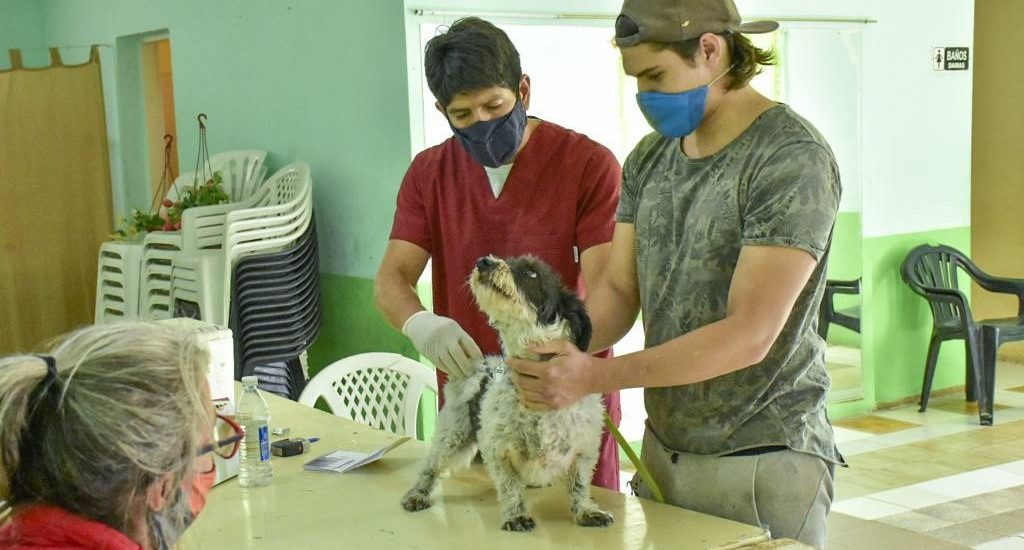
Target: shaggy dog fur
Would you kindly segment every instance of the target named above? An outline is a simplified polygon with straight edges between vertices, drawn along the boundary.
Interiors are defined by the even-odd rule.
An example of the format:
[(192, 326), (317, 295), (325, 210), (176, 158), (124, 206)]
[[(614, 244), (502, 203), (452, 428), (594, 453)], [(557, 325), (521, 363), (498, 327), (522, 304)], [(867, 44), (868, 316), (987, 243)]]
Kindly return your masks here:
[[(490, 356), (470, 377), (450, 378), (445, 388), (445, 405), (439, 414), (433, 445), (416, 484), (402, 499), (402, 507), (411, 512), (430, 507), (430, 494), (441, 471), (467, 466), (478, 449), (496, 487), (501, 511), (503, 531), (531, 531), (535, 525), (524, 504), (524, 489), (528, 486), (546, 486), (561, 480), (567, 481), (570, 509), (576, 523), (583, 526), (608, 526), (614, 521), (612, 515), (600, 509), (590, 496), (590, 487), (599, 452), (603, 408), (600, 396), (592, 395), (565, 409), (548, 412), (534, 411), (521, 406), (502, 357)], [(500, 336), (504, 355), (536, 360), (540, 357), (527, 351), (528, 346), (554, 339), (568, 339), (584, 350), (592, 334), (588, 315), (577, 296), (565, 288), (551, 268), (532, 256), (522, 256), (505, 261), (492, 257), (480, 258), (470, 278), (470, 287), (478, 304)]]

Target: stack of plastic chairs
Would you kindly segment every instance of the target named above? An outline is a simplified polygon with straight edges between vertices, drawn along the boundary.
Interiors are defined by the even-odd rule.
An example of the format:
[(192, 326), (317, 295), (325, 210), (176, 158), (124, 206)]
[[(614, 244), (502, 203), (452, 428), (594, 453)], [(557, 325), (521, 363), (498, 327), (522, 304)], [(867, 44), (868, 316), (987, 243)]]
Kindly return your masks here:
[(276, 251), (293, 245), (310, 224), (312, 213), (312, 183), (308, 165), (300, 162), (287, 165), (265, 181), (243, 207), (227, 212), (224, 217), (223, 232), (220, 249), (204, 248), (188, 248), (175, 255), (169, 273), (169, 310), (171, 315), (195, 317), (225, 327), (228, 323), (233, 268), (241, 256)]
[[(172, 316), (170, 289), (172, 260), (177, 252), (192, 246), (196, 248), (222, 248), (225, 216), (228, 211), (244, 207), (253, 201), (265, 174), (263, 163), (266, 155), (265, 151), (243, 150), (217, 154), (210, 158), (210, 169), (221, 172), (224, 187), (231, 200), (229, 204), (192, 208), (182, 213), (182, 231), (148, 233), (141, 242), (109, 241), (100, 246), (95, 321), (99, 323), (130, 319), (160, 319)], [(173, 201), (178, 199), (178, 193), (194, 183), (194, 174), (190, 173), (179, 177), (165, 196)]]
[[(242, 257), (280, 251), (290, 248), (302, 237), (312, 223), (313, 205), (312, 181), (309, 165), (303, 162), (295, 162), (284, 167), (270, 177), (261, 189), (259, 201), (252, 207), (231, 212), (227, 216), (224, 240), (225, 272), (228, 276), (224, 277), (224, 296), (232, 296), (231, 283), (234, 267)], [(229, 311), (228, 300), (223, 300), (222, 318), (227, 319)]]
[(299, 239), (282, 251), (246, 256), (235, 265), (232, 284), (231, 323), (236, 350), (236, 376), (256, 375), (260, 381), (260, 388), (296, 400), (304, 389), (306, 378), (300, 358), (318, 335), (321, 324), (321, 306), (317, 240), (314, 223), (309, 223)]
[[(180, 231), (147, 233), (143, 243), (141, 305), (142, 317), (148, 319), (162, 319), (177, 316), (200, 317), (198, 313), (183, 313), (175, 311), (172, 279), (177, 271), (173, 268), (183, 256), (200, 257), (207, 250), (214, 250), (205, 261), (215, 264), (222, 263), (226, 215), (232, 211), (249, 207), (259, 200), (259, 187), (263, 183), (265, 151), (245, 150), (217, 154), (210, 158), (210, 170), (221, 173), (223, 186), (231, 201), (223, 204), (189, 208), (183, 212)], [(181, 193), (196, 182), (195, 172), (180, 175), (168, 192), (166, 197), (175, 202)], [(216, 314), (223, 309), (213, 296), (215, 307), (203, 311), (202, 319), (224, 326), (226, 318)]]
[[(210, 157), (213, 169), (223, 173), (225, 190), (233, 200), (227, 204), (189, 208), (183, 212), (181, 231), (149, 233), (139, 244), (107, 243), (101, 253), (118, 260), (100, 261), (104, 312), (128, 310), (133, 295), (138, 318), (153, 320), (174, 317), (189, 317), (232, 328), (236, 345), (236, 376), (257, 374), (261, 388), (296, 399), (306, 382), (301, 360), (318, 333), (321, 321), (317, 245), (312, 205), (312, 181), (309, 166), (302, 162), (292, 163), (262, 182), (263, 152), (244, 151)], [(169, 195), (173, 201), (185, 187), (193, 185), (193, 174), (181, 175)], [(133, 278), (121, 265), (134, 263), (135, 290), (124, 280)], [(127, 316), (105, 312), (105, 319)]]

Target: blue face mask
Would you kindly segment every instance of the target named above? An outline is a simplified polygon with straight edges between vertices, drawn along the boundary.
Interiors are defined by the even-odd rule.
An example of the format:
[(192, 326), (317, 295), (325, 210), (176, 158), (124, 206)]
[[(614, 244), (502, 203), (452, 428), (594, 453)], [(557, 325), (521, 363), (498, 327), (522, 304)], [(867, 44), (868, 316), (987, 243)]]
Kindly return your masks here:
[(704, 115), (708, 93), (711, 86), (728, 73), (728, 69), (706, 85), (677, 93), (641, 92), (637, 94), (637, 99), (640, 109), (651, 126), (659, 133), (668, 138), (681, 138), (694, 132), (700, 125)]
[(486, 121), (479, 121), (466, 128), (457, 129), (449, 123), (454, 134), (464, 148), (474, 160), (487, 167), (496, 168), (509, 162), (517, 152), (524, 136), (527, 123), (527, 118), (525, 110), (521, 101), (517, 101), (511, 112), (503, 117)]

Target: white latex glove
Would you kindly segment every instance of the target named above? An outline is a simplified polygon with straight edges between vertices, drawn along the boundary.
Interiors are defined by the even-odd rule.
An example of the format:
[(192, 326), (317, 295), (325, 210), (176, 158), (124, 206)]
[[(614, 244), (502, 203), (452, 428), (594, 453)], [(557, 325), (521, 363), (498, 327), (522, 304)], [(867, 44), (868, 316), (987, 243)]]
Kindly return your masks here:
[(438, 368), (451, 376), (459, 377), (468, 375), (475, 370), (475, 365), (482, 360), (482, 352), (473, 340), (460, 326), (457, 322), (447, 317), (440, 316), (428, 311), (420, 311), (408, 317), (401, 330), (412, 342), (415, 348)]

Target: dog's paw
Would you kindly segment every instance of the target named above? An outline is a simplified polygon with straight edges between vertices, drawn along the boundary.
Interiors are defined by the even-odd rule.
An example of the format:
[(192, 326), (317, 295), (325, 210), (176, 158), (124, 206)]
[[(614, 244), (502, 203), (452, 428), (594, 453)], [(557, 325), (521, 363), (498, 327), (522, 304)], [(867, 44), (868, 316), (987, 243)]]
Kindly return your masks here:
[(507, 531), (512, 531), (525, 532), (532, 531), (535, 527), (535, 522), (530, 516), (520, 515), (522, 516), (517, 516), (504, 522), (501, 529)]
[(419, 493), (409, 493), (402, 499), (401, 504), (406, 511), (413, 512), (420, 511), (428, 508), (432, 505), (429, 496)]
[(588, 510), (580, 513), (576, 516), (575, 521), (578, 525), (586, 527), (606, 527), (614, 523), (614, 518), (610, 513), (597, 509), (592, 510)]

